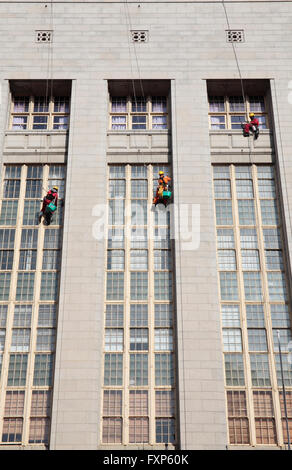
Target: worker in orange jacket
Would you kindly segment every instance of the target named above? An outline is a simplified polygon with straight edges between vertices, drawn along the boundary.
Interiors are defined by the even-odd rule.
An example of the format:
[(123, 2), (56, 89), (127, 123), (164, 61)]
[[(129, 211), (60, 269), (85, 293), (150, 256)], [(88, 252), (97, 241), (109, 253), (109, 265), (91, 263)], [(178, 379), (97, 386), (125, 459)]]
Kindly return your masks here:
[(171, 180), (171, 178), (167, 176), (165, 176), (163, 171), (159, 171), (158, 188), (157, 186), (156, 194), (153, 200), (153, 202), (155, 205), (160, 201), (164, 203), (163, 200), (163, 191), (166, 191)]

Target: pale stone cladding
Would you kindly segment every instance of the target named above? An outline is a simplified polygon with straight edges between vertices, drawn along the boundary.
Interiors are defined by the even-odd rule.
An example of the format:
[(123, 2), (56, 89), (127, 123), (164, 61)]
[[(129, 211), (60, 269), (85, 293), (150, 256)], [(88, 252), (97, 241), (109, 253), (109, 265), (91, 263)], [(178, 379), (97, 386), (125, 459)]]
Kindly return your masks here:
[[(117, 151), (119, 137), (108, 132), (108, 80), (170, 80), (172, 113), (171, 140), (167, 145), (162, 132), (157, 155), (149, 143), (149, 152), (157, 163), (164, 163), (172, 156), (175, 198), (178, 204), (191, 204), (200, 208), (200, 243), (197, 249), (186, 250), (180, 236), (176, 241), (177, 344), (179, 423), (179, 448), (184, 449), (225, 449), (228, 444), (217, 277), (214, 215), (211, 176), (211, 163), (248, 162), (248, 153), (236, 133), (237, 143), (232, 142), (232, 135), (209, 135), (208, 122), (207, 80), (239, 79), (239, 72), (232, 45), (226, 42), (227, 19), (221, 1), (112, 2), (70, 1), (56, 0), (52, 2), (38, 1), (0, 2), (0, 48), (1, 70), (0, 144), (2, 163), (27, 162), (67, 162), (67, 175), (62, 265), (50, 449), (101, 449), (100, 437), (104, 295), (104, 243), (93, 238), (94, 206), (105, 203), (107, 162), (141, 162), (141, 156), (129, 156), (127, 142), (123, 151)], [(280, 171), (283, 214), (285, 220), (289, 261), (292, 252), (291, 241), (292, 165), (290, 155), (292, 149), (291, 76), (292, 49), (291, 44), (292, 4), (288, 2), (225, 1), (231, 28), (245, 30), (245, 42), (234, 45), (243, 79), (266, 79), (270, 81), (273, 116), (274, 151), (266, 134), (257, 143), (263, 146), (257, 158), (262, 162), (276, 161)], [(62, 134), (48, 138), (43, 153), (37, 142), (38, 136), (20, 137), (7, 130), (10, 80), (49, 80), (72, 80), (70, 132), (67, 145)], [(149, 42), (133, 44), (130, 39), (130, 30), (148, 30)], [(35, 42), (35, 30), (53, 30), (53, 42), (49, 44)], [(179, 234), (181, 221), (178, 216), (176, 228)]]

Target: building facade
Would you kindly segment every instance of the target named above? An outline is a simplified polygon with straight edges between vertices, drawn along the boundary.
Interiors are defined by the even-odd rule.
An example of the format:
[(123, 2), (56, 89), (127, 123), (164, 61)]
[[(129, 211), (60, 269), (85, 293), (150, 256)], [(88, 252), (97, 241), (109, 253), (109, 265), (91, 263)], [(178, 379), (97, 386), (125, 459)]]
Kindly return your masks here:
[[(0, 136), (1, 164), (0, 231), (0, 449), (92, 450), (97, 449), (285, 449), (292, 430), (291, 288), (292, 118), (291, 78), (292, 1), (151, 1), (63, 0), (0, 2), (0, 47), (1, 67)], [(59, 187), (60, 203), (50, 226), (37, 222), (42, 198), (53, 184)], [(152, 205), (160, 169), (172, 178), (173, 201), (165, 208)], [(259, 120), (260, 138), (243, 137), (241, 124), (252, 111)]]

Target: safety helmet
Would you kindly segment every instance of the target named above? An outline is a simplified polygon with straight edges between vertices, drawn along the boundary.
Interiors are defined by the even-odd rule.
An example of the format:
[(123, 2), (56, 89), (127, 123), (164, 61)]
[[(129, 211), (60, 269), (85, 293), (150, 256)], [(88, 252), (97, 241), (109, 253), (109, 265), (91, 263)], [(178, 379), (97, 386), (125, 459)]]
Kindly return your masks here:
[(249, 113), (249, 117), (254, 117), (255, 116), (254, 113)]
[(159, 175), (165, 174), (164, 173), (164, 171), (159, 171)]
[(59, 188), (57, 187), (59, 186), (53, 186), (53, 190), (54, 188), (57, 192)]

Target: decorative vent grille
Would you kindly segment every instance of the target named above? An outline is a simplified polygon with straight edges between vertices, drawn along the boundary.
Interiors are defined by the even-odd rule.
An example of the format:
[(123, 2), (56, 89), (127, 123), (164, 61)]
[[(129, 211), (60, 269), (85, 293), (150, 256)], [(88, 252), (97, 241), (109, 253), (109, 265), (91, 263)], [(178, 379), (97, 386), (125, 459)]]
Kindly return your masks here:
[(53, 31), (36, 31), (36, 42), (52, 42)]
[(227, 30), (226, 33), (227, 38), (227, 42), (235, 42), (239, 43), (245, 42), (244, 34), (244, 30)]
[(131, 31), (131, 36), (132, 42), (140, 42), (138, 43), (144, 42), (148, 42), (148, 31)]

